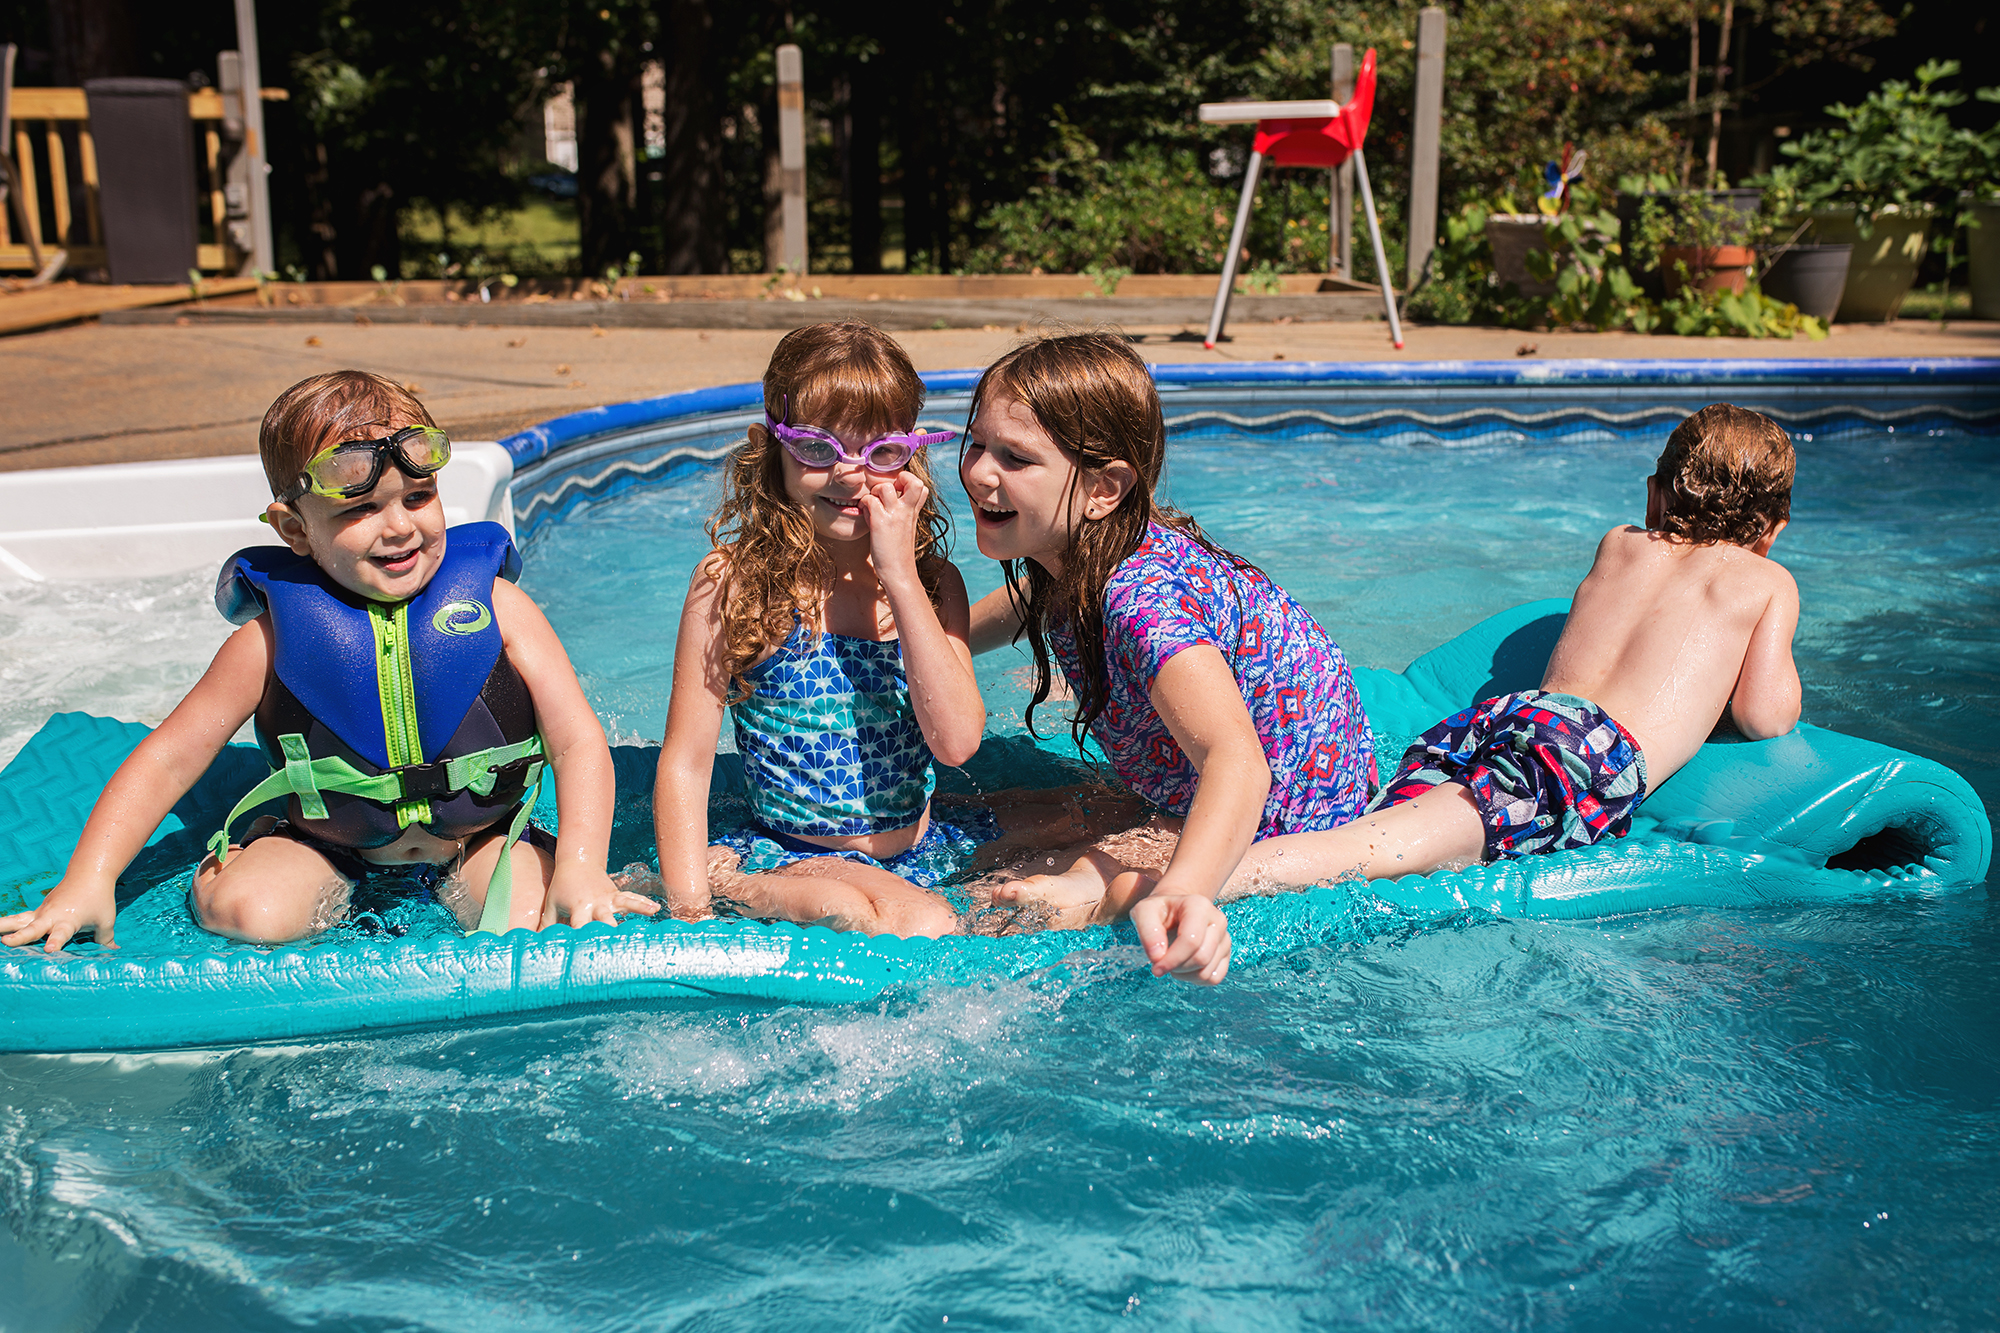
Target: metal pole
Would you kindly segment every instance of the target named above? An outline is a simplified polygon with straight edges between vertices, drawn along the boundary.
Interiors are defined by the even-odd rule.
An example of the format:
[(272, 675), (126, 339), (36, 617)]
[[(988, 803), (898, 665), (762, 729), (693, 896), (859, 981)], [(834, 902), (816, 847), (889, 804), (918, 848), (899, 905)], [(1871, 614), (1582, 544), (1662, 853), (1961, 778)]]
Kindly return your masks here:
[(249, 209), (251, 240), (251, 266), (255, 272), (273, 272), (275, 263), (270, 203), (260, 64), (254, 0), (235, 0), (237, 47), (241, 60), (242, 100), (246, 134), (243, 152), (248, 160)]
[(1442, 99), (1447, 20), (1443, 8), (1427, 7), (1419, 12), (1416, 83), (1412, 150), (1412, 177), (1408, 226), (1407, 287), (1414, 290), (1436, 242)]
[(1395, 300), (1388, 273), (1385, 253), (1362, 149), (1356, 148), (1351, 159), (1355, 164), (1376, 264), (1385, 303), (1385, 308), (1395, 348), (1400, 349), (1404, 346)]
[[(1333, 169), (1332, 178), (1329, 250), (1329, 270), (1345, 279), (1352, 280), (1354, 173), (1352, 162), (1348, 161)], [(1343, 106), (1353, 98), (1355, 81), (1353, 47), (1347, 43), (1337, 43), (1332, 46), (1331, 77), (1332, 100)]]
[(776, 49), (780, 159), (780, 184), (782, 199), (782, 265), (800, 277), (807, 272), (807, 215), (806, 211), (803, 77), (801, 47), (787, 43)]
[(1250, 156), (1238, 209), (1232, 230), (1204, 344), (1206, 349), (1213, 349), (1221, 337), (1232, 292), (1238, 257), (1260, 172), (1263, 155), (1253, 150)]

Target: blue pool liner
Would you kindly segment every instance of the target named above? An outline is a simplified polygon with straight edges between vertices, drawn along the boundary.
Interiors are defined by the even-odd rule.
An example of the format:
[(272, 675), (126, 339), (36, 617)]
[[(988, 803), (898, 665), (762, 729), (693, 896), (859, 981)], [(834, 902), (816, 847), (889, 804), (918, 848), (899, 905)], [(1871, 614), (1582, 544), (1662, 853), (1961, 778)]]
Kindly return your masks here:
[[(0, 1051), (70, 1051), (161, 1048), (296, 1039), (412, 1025), (451, 1024), (579, 1005), (678, 1002), (838, 1003), (870, 1000), (895, 987), (975, 983), (1047, 969), (1075, 953), (1134, 943), (1129, 925), (998, 938), (874, 939), (785, 923), (629, 919), (620, 924), (474, 937), (330, 939), (274, 949), (225, 944), (190, 953), (80, 947), (53, 956), (33, 948), (0, 950)], [(1976, 792), (1948, 767), (1872, 742), (1808, 726), (1772, 741), (1713, 742), (1647, 799), (1628, 837), (1592, 848), (1394, 881), (1342, 883), (1230, 904), (1236, 969), (1291, 952), (1471, 916), (1573, 919), (1688, 906), (1732, 907), (1935, 894), (1982, 882), (1990, 868), (1992, 831)], [(147, 729), (78, 713), (55, 716), (0, 775), (0, 913), (36, 903), (56, 881), (103, 783)], [(1533, 602), (1488, 619), (1400, 671), (1357, 670), (1356, 681), (1377, 731), (1394, 743), (1476, 699), (1537, 684), (1567, 612), (1563, 601)], [(265, 767), (255, 747), (232, 745), (156, 833), (127, 880), (154, 882), (143, 894), (181, 894), (201, 840)], [(616, 746), (621, 808), (643, 803), (657, 750)], [(1028, 743), (1005, 736), (988, 741), (997, 752)]]

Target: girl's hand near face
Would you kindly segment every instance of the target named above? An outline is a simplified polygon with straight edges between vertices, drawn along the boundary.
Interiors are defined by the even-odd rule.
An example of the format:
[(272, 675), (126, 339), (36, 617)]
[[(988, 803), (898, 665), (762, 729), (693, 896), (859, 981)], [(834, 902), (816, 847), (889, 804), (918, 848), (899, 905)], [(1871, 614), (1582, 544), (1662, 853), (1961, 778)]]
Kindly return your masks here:
[(915, 555), (919, 522), (930, 491), (920, 479), (905, 470), (882, 477), (871, 477), (858, 502), (868, 522), (871, 557), (878, 577), (886, 584), (892, 579), (918, 579)]

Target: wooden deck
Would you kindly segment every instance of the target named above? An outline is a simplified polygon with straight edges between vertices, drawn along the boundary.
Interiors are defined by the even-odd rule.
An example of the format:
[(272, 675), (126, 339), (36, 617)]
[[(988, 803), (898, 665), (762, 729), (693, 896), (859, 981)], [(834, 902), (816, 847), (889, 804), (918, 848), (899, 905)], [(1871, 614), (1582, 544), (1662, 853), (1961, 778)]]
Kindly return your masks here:
[[(0, 287), (0, 336), (55, 326), (91, 318), (108, 311), (191, 302), (198, 294), (188, 285), (125, 285), (81, 284), (73, 281), (9, 292)], [(256, 290), (255, 278), (204, 278), (200, 287), (199, 297), (223, 297)]]

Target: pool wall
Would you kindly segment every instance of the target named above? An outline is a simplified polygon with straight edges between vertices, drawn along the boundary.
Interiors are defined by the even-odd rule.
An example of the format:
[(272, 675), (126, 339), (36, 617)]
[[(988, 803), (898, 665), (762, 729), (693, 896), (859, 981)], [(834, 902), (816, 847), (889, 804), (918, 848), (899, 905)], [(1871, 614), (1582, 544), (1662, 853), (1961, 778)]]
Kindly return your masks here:
[[(1269, 362), (1151, 365), (1174, 437), (1243, 436), (1274, 440), (1343, 439), (1450, 442), (1511, 433), (1524, 443), (1618, 438), (1642, 431), (1664, 435), (1689, 412), (1721, 398), (1771, 415), (1803, 442), (1860, 430), (1969, 432), (2000, 435), (2000, 359), (1792, 359), (1369, 363)], [(518, 530), (524, 539), (574, 507), (707, 465), (727, 454), (761, 415), (761, 385), (746, 382), (590, 409), (532, 427), (500, 441), (514, 460), (513, 500)], [(930, 394), (922, 421), (962, 429), (978, 370), (949, 370), (922, 375)]]

